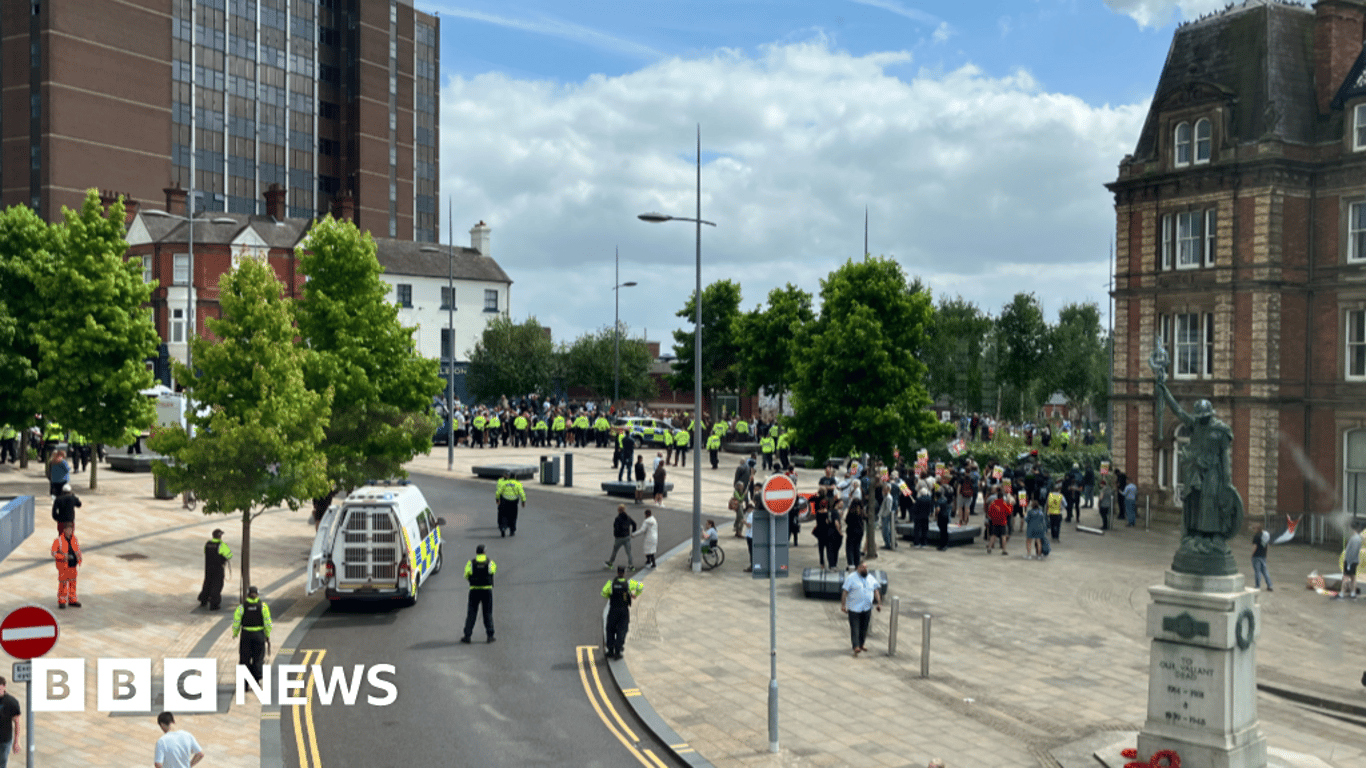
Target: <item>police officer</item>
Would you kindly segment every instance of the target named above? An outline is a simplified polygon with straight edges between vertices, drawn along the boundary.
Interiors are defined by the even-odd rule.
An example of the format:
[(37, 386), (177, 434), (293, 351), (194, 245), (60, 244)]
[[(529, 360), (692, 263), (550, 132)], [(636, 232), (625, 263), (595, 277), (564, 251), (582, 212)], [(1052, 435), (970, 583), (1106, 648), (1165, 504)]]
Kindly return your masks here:
[(257, 586), (249, 586), (246, 599), (235, 611), (231, 635), (236, 638), (241, 634), (239, 645), (239, 665), (246, 666), (259, 685), (263, 672), (262, 668), (272, 627), (270, 608), (259, 598)]
[(556, 410), (551, 429), (556, 443), (556, 447), (562, 448), (565, 447), (566, 437), (566, 420), (564, 414)]
[(516, 431), (516, 441), (515, 445), (518, 447), (526, 447), (528, 444), (528, 431), (529, 421), (525, 413), (519, 413), (514, 420), (513, 424)]
[(543, 416), (536, 416), (532, 427), (533, 437), (533, 444), (538, 447), (548, 447), (548, 442), (547, 440), (548, 426)]
[(710, 462), (713, 470), (718, 469), (719, 465), (719, 452), (721, 445), (721, 435), (714, 431), (708, 437), (705, 446), (709, 453)]
[(519, 499), (523, 508), (526, 504), (526, 496), (524, 488), (521, 482), (511, 477), (511, 472), (505, 470), (503, 476), (498, 482), (496, 492), (496, 498), (498, 513), (498, 524), (501, 536), (506, 536), (509, 531), (513, 537), (516, 533)]
[(487, 435), (490, 448), (497, 448), (499, 443), (499, 438), (502, 433), (502, 423), (498, 411), (494, 409), (487, 420)]
[(474, 432), (473, 438), (470, 442), (472, 447), (476, 441), (481, 449), (485, 446), (485, 432), (487, 424), (487, 418), (481, 409), (472, 420), (472, 424)]
[(665, 464), (670, 464), (674, 459), (674, 438), (673, 429), (668, 427), (663, 427), (660, 436), (663, 442), (665, 452), (663, 462)]
[(0, 464), (8, 462), (13, 463), (17, 463), (17, 442), (19, 435), (18, 431), (10, 424), (0, 424)]
[(620, 660), (629, 626), (630, 618), (630, 608), (634, 598), (639, 596), (643, 588), (639, 581), (629, 579), (625, 576), (626, 568), (618, 565), (616, 577), (605, 584), (601, 592), (602, 596), (610, 602), (606, 623), (605, 654), (607, 658)]
[(488, 643), (495, 642), (492, 606), (493, 579), (497, 569), (496, 563), (485, 555), (485, 545), (479, 544), (476, 550), (476, 556), (466, 563), (464, 575), (469, 584), (467, 615), (460, 643), (469, 644), (476, 619), (476, 614), (482, 609), (483, 621)]
[(632, 482), (632, 469), (635, 447), (635, 438), (628, 432), (624, 430), (619, 436), (621, 455), (618, 470), (617, 482), (623, 482), (623, 474), (627, 482)]
[(686, 431), (680, 430), (674, 434), (674, 454), (675, 458), (674, 465), (680, 465), (686, 468), (686, 464), (690, 434), (691, 430)]
[(202, 588), (198, 598), (200, 607), (207, 607), (211, 610), (221, 610), (221, 595), (225, 580), (225, 567), (229, 566), (233, 554), (231, 548), (221, 540), (224, 532), (220, 529), (215, 529), (212, 533), (212, 538), (204, 545), (205, 565), (205, 573)]
[[(792, 468), (790, 461), (790, 450), (791, 440), (789, 434), (785, 431), (780, 431), (776, 441), (776, 445), (779, 463), (784, 470), (788, 470)], [(775, 426), (773, 430), (777, 431), (779, 428)]]
[(610, 435), (610, 424), (604, 415), (599, 414), (593, 422), (593, 427), (596, 433), (596, 447), (600, 448), (607, 447)]
[(590, 428), (590, 422), (585, 412), (580, 410), (573, 422), (574, 438), (575, 446), (582, 448), (586, 446), (587, 434)]
[(776, 446), (776, 441), (771, 435), (766, 435), (760, 439), (760, 446), (762, 457), (762, 468), (765, 470), (772, 470), (773, 466), (773, 459)]

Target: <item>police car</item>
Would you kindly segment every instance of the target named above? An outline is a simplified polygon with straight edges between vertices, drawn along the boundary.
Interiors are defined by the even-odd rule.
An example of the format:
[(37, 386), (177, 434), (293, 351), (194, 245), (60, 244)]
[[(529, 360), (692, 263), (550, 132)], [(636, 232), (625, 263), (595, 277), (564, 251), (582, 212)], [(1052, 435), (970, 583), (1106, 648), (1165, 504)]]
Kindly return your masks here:
[(625, 417), (617, 419), (613, 427), (614, 435), (623, 432), (629, 433), (635, 442), (637, 447), (648, 447), (661, 446), (665, 445), (664, 436), (666, 432), (677, 434), (678, 430), (671, 425), (668, 420), (664, 420), (646, 417)]
[(340, 503), (329, 508), (319, 524), (310, 555), (308, 594), (323, 588), (329, 601), (396, 600), (408, 605), (416, 604), (421, 586), (441, 570), (443, 564), (441, 527), (446, 520), (435, 516), (418, 487), (404, 483), (397, 485), (374, 484), (357, 488)]

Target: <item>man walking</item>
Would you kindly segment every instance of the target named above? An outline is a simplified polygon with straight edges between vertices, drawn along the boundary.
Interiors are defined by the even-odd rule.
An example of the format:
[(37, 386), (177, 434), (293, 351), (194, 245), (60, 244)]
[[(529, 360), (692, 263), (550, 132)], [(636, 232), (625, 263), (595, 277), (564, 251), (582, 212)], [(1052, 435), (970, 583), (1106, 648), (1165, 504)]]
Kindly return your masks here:
[(635, 597), (639, 596), (643, 589), (640, 582), (628, 579), (625, 575), (625, 568), (618, 565), (616, 577), (605, 584), (601, 591), (602, 597), (610, 601), (605, 630), (605, 656), (610, 659), (621, 660), (630, 620), (630, 608)]
[(879, 585), (877, 578), (869, 575), (866, 563), (860, 563), (855, 571), (849, 574), (842, 585), (841, 598), (841, 611), (848, 615), (854, 657), (866, 650), (865, 645), (873, 607), (881, 611)]
[(22, 713), (22, 709), (17, 700), (13, 696), (6, 693), (6, 681), (5, 677), (0, 677), (0, 768), (6, 768), (10, 754), (18, 754), (20, 750), (20, 739), (22, 727), (20, 717)]
[(54, 498), (52, 510), (52, 517), (56, 524), (58, 535), (63, 531), (67, 523), (75, 524), (75, 508), (83, 506), (81, 501), (73, 492), (69, 482), (62, 486), (60, 493)]
[(258, 684), (262, 681), (263, 664), (272, 627), (270, 608), (260, 599), (257, 587), (249, 586), (245, 603), (240, 604), (235, 611), (232, 629), (232, 638), (238, 638), (240, 632), (239, 651), (239, 665), (246, 666)]
[(58, 576), (58, 609), (64, 609), (69, 605), (75, 608), (81, 607), (77, 594), (77, 570), (83, 559), (81, 553), (79, 543), (74, 533), (74, 523), (68, 522), (54, 541), (50, 551), (56, 565)]
[(518, 514), (518, 501), (524, 508), (526, 504), (526, 496), (524, 488), (520, 481), (512, 477), (511, 472), (505, 469), (502, 477), (498, 482), (495, 495), (497, 504), (500, 538), (510, 534), (515, 537), (516, 533)]
[(231, 548), (221, 540), (224, 532), (220, 529), (215, 529), (210, 540), (204, 545), (205, 565), (205, 573), (202, 588), (198, 598), (200, 607), (215, 611), (220, 610), (222, 590), (225, 582), (225, 568), (229, 566), (233, 554)]
[(1252, 541), (1253, 545), (1252, 560), (1255, 587), (1259, 589), (1261, 580), (1265, 579), (1267, 586), (1267, 591), (1274, 591), (1267, 567), (1267, 549), (1270, 539), (1269, 533), (1265, 531), (1261, 524), (1254, 524)]
[(1127, 527), (1135, 527), (1136, 523), (1136, 512), (1137, 486), (1131, 479), (1125, 487), (1123, 491), (1127, 521)]
[(1360, 522), (1353, 522), (1351, 526), (1352, 534), (1348, 539), (1344, 551), (1344, 557), (1343, 574), (1340, 591), (1335, 598), (1340, 599), (1344, 597), (1355, 599), (1356, 595), (1357, 572), (1359, 564), (1362, 543), (1361, 526)]
[(476, 550), (476, 556), (466, 563), (464, 575), (469, 585), (467, 614), (461, 643), (469, 644), (476, 619), (476, 614), (481, 610), (488, 643), (495, 642), (494, 627), (492, 615), (493, 602), (492, 597), (493, 583), (497, 568), (496, 563), (485, 555), (485, 545), (479, 544)]
[(636, 570), (634, 565), (631, 544), (631, 537), (638, 526), (632, 518), (628, 515), (624, 504), (619, 504), (617, 510), (618, 515), (614, 518), (613, 525), (614, 544), (610, 558), (605, 561), (605, 566), (610, 569), (614, 566), (616, 556), (619, 550), (624, 548), (628, 559), (628, 563), (632, 571)]
[(190, 768), (198, 764), (205, 756), (203, 750), (191, 734), (178, 728), (172, 712), (162, 712), (158, 715), (157, 722), (163, 733), (156, 743), (154, 762), (155, 768)]

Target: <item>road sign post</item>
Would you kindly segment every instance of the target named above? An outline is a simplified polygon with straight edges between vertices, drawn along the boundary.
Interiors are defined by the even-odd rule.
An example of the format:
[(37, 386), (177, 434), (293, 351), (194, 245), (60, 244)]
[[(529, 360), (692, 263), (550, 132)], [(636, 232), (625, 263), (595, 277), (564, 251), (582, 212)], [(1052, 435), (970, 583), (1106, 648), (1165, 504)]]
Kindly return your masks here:
[(31, 659), (43, 656), (54, 647), (58, 638), (58, 626), (54, 615), (45, 608), (30, 604), (10, 612), (0, 623), (0, 648), (13, 657), (25, 660), (15, 664), (12, 671), (14, 681), (25, 681), (27, 738), (26, 743), (26, 768), (34, 768), (36, 745), (34, 734), (33, 684)]
[[(780, 517), (787, 521), (786, 514), (795, 512), (797, 495), (794, 482), (787, 475), (777, 474), (765, 481), (762, 491), (762, 502), (769, 512), (768, 571), (770, 591), (770, 683), (768, 693), (768, 722), (770, 753), (780, 752), (779, 737), (778, 685), (776, 671), (776, 580), (779, 569), (777, 558), (777, 522)], [(788, 537), (784, 534), (783, 542), (785, 551)], [(786, 558), (782, 568), (786, 576)]]

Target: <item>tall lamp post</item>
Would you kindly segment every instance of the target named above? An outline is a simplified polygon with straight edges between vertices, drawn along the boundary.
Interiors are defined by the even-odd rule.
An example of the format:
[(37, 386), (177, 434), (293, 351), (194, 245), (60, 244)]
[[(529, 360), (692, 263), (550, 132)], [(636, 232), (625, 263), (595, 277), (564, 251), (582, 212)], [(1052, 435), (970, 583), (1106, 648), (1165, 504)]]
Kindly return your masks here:
[(615, 257), (616, 269), (613, 289), (615, 298), (614, 317), (614, 389), (613, 408), (619, 400), (619, 298), (621, 288), (633, 287), (638, 284), (633, 281), (621, 283), (619, 279), (619, 248)]
[[(453, 407), (453, 391), (455, 340), (453, 326), (453, 316), (455, 301), (453, 281), (453, 266), (454, 258), (453, 236), (446, 250), (448, 257), (448, 293), (447, 300), (448, 320), (447, 335), (449, 343), (446, 351), (449, 355), (443, 355), (446, 363), (446, 416), (448, 459), (448, 471), (453, 471), (454, 450)], [(442, 249), (431, 247), (421, 247), (422, 252), (440, 253)]]
[(692, 438), (694, 456), (692, 569), (696, 574), (701, 572), (701, 491), (702, 431), (701, 408), (702, 393), (701, 340), (702, 295), (701, 270), (701, 224), (716, 227), (715, 222), (701, 220), (700, 172), (700, 123), (697, 132), (696, 199), (696, 218), (677, 217), (653, 212), (641, 214), (637, 218), (652, 223), (671, 221), (692, 222), (696, 224), (696, 273), (695, 306), (694, 371), (694, 421)]
[[(190, 343), (196, 332), (196, 289), (194, 283), (194, 251), (195, 235), (194, 200), (192, 195), (189, 199), (189, 216), (181, 216), (164, 211), (153, 209), (143, 211), (144, 215), (172, 219), (187, 223), (188, 227), (188, 298), (186, 328), (186, 350), (185, 365), (192, 370), (192, 353)], [(240, 221), (227, 217), (217, 217), (208, 220), (207, 223), (217, 224), (238, 225)]]

